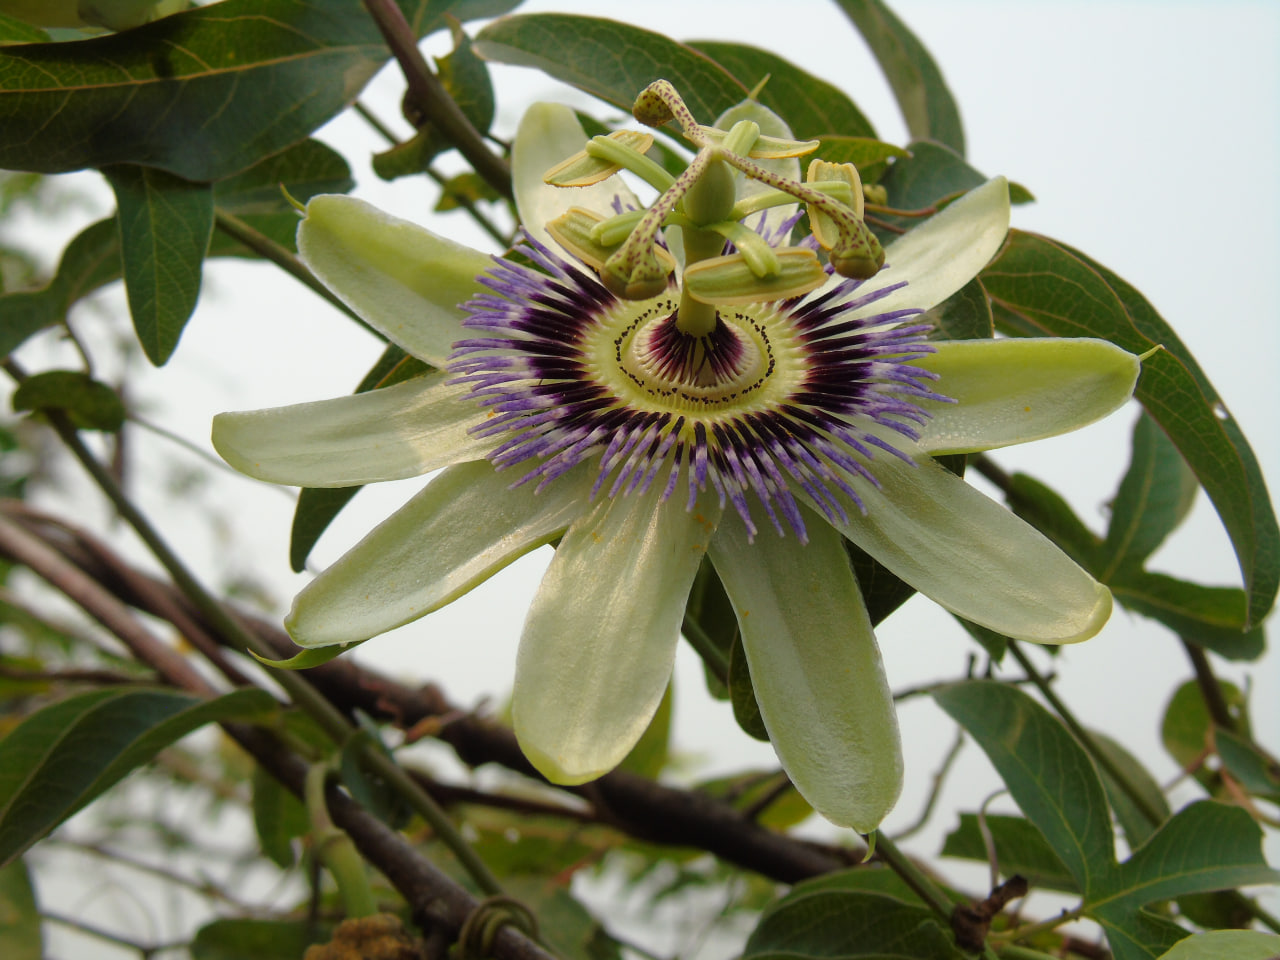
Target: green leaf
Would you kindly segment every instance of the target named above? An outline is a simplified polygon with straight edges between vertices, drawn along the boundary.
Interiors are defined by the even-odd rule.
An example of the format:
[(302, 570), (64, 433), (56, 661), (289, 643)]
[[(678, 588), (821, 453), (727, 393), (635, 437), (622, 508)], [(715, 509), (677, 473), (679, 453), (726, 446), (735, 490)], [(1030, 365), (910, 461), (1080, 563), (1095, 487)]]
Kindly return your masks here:
[[(362, 487), (355, 486), (343, 488), (305, 488), (300, 490), (291, 529), (290, 542), (290, 564), (294, 572), (301, 572), (315, 544), (332, 521)], [(407, 354), (398, 346), (389, 345), (357, 387), (356, 393), (393, 385), (426, 373), (431, 369), (427, 364)], [(304, 652), (301, 656), (320, 650)], [(306, 666), (313, 666), (319, 663), (307, 663)]]
[(639, 740), (619, 765), (620, 768), (650, 779), (656, 779), (666, 766), (669, 758), (673, 700), (673, 679), (668, 685), (656, 712)]
[(894, 897), (854, 890), (822, 890), (793, 893), (768, 908), (749, 938), (742, 960), (769, 960), (785, 958), (885, 958), (921, 960), (961, 960), (962, 956), (929, 908), (904, 902)]
[(937, 65), (918, 38), (879, 0), (838, 0), (839, 6), (862, 34), (889, 82), (913, 139), (937, 141), (948, 146), (962, 156), (965, 151), (965, 140), (958, 108)]
[(0, 13), (0, 44), (33, 43), (47, 42), (51, 39), (44, 30)]
[(356, 486), (340, 488), (300, 488), (291, 528), (290, 563), (294, 572), (301, 572), (316, 542), (338, 514), (363, 487)]
[(7, 863), (137, 767), (149, 761), (159, 751), (199, 727), (212, 722), (260, 719), (275, 709), (274, 699), (263, 690), (242, 690), (211, 700), (168, 690), (112, 689), (79, 694), (44, 708), (26, 718), (0, 742), (0, 864)]
[(703, 559), (690, 592), (682, 630), (687, 635), (696, 630), (710, 650), (704, 650), (701, 643), (692, 644), (703, 660), (708, 689), (716, 699), (728, 700), (727, 671), (731, 649), (739, 630), (735, 611), (710, 560)]
[(1001, 663), (1007, 650), (1009, 639), (1003, 635), (985, 627), (959, 617), (954, 617), (969, 634), (985, 651), (994, 663)]
[(324, 664), (352, 650), (365, 641), (339, 644), (323, 648), (312, 648), (304, 649), (292, 657), (282, 660), (273, 660), (260, 656), (252, 651), (249, 652), (261, 663), (275, 669), (292, 671), (310, 669)]
[[(128, 32), (71, 43), (54, 43), (0, 48), (0, 168), (57, 172), (122, 163), (141, 163), (193, 181), (212, 181), (237, 173), (299, 141), (347, 106), (390, 55), (380, 33), (362, 6), (347, 0), (229, 0), (171, 16)], [(459, 4), (445, 0), (401, 0), (410, 23), (419, 37), (444, 25), (443, 16)]]
[(554, 955), (569, 960), (621, 960), (622, 952), (619, 944), (608, 935), (603, 926), (562, 886), (543, 877), (516, 875), (507, 878), (504, 884), (507, 893), (529, 906), (538, 918), (541, 939)]
[[(1040, 831), (1029, 821), (1022, 817), (987, 814), (986, 821), (994, 843), (1001, 874), (1007, 877), (1017, 873), (1024, 876), (1033, 888), (1053, 889), (1071, 893), (1079, 892), (1078, 886), (1058, 855), (1049, 847)], [(985, 862), (988, 857), (976, 814), (963, 813), (957, 828), (946, 837), (941, 855)]]
[(26, 863), (18, 859), (0, 868), (0, 954), (8, 960), (39, 960), (43, 957), (42, 922)]
[[(299, 217), (280, 192), (282, 185), (297, 199), (305, 200), (318, 193), (346, 192), (353, 186), (347, 164), (335, 151), (315, 140), (306, 140), (250, 169), (215, 185), (214, 200), (218, 207), (240, 216), (251, 226), (292, 251)], [(0, 295), (0, 353), (9, 353), (42, 328), (62, 323), (73, 303), (122, 276), (118, 227), (115, 217), (88, 227), (68, 244), (54, 278), (44, 289)], [(219, 231), (214, 233), (208, 250), (210, 256), (257, 256)]]
[(403, 829), (412, 815), (412, 809), (405, 797), (370, 766), (365, 758), (365, 749), (375, 749), (390, 760), (391, 754), (370, 728), (362, 727), (354, 732), (343, 745), (340, 758), (340, 770), (343, 783), (354, 799), (393, 829)]
[(1007, 333), (1019, 335), (1092, 336), (1105, 338), (1138, 355), (1159, 345), (1164, 348), (1146, 359), (1135, 394), (1177, 447), (1215, 505), (1235, 548), (1248, 598), (1246, 628), (1260, 623), (1271, 609), (1280, 583), (1280, 534), (1262, 473), (1248, 442), (1188, 350), (1142, 295), (1118, 276), (1076, 251), (1043, 237), (1012, 230), (1003, 250), (980, 277), (999, 307), (996, 323)]
[[(1118, 769), (1125, 771), (1130, 785), (1137, 788), (1148, 808), (1159, 813), (1162, 822), (1172, 815), (1168, 803), (1160, 786), (1137, 758), (1116, 741), (1097, 730), (1091, 730), (1090, 735), (1095, 747)], [(1117, 783), (1105, 768), (1100, 768), (1099, 772), (1112, 809), (1131, 849), (1135, 849), (1147, 840), (1159, 825), (1151, 822), (1121, 785)]]
[[(520, 874), (542, 877), (550, 875), (567, 876), (587, 865), (598, 861), (621, 842), (621, 836), (608, 828), (588, 825), (552, 816), (534, 816), (524, 812), (514, 812), (476, 806), (466, 808), (466, 821), (473, 851), (499, 878)], [(460, 869), (452, 859), (445, 859), (450, 867)], [(452, 857), (441, 850), (441, 857)]]
[[(753, 820), (770, 829), (785, 830), (807, 819), (814, 810), (787, 781), (785, 773), (778, 770), (767, 771), (750, 771), (701, 782), (696, 786), (699, 791), (723, 801), (739, 811), (751, 811)], [(779, 784), (787, 783), (787, 788), (779, 792)]]
[(78, 234), (65, 249), (54, 277), (44, 289), (9, 293), (0, 296), (0, 356), (9, 354), (35, 333), (48, 326), (63, 322), (71, 305), (86, 294), (120, 277), (121, 273), (117, 228), (114, 218), (95, 223)]
[[(471, 40), (459, 29), (454, 31), (454, 51), (436, 60), (438, 79), (473, 127), (483, 135), (488, 133), (494, 117), (494, 93), (487, 66), (473, 51)], [(452, 143), (428, 118), (412, 139), (373, 157), (373, 168), (379, 177), (390, 180), (423, 172), (438, 155), (452, 148)]]
[(1228, 772), (1249, 792), (1255, 796), (1264, 798), (1280, 804), (1280, 762), (1253, 743), (1227, 730), (1218, 729), (1215, 734), (1215, 741), (1219, 755)]
[(1006, 497), (1012, 510), (1044, 533), (1085, 569), (1110, 587), (1116, 600), (1128, 609), (1161, 622), (1183, 638), (1233, 660), (1252, 660), (1263, 654), (1266, 637), (1261, 626), (1245, 631), (1245, 594), (1237, 588), (1209, 587), (1180, 580), (1128, 565), (1112, 571), (1108, 579), (1102, 551), (1102, 540), (1089, 530), (1060, 495), (1035, 479), (1020, 473), (1011, 477)]
[(465, 207), (465, 203), (477, 204), (481, 202), (495, 202), (503, 199), (480, 175), (473, 172), (467, 172), (450, 178), (441, 186), (441, 195), (434, 208), (435, 212), (447, 212)]
[[(910, 156), (896, 161), (878, 183), (888, 191), (890, 206), (902, 210), (922, 210), (954, 197), (986, 182), (988, 178), (966, 162), (962, 156), (943, 144), (928, 142), (914, 142), (909, 145)], [(918, 218), (910, 218), (882, 215), (881, 219), (907, 229), (914, 228), (922, 221)]]
[(874, 862), (856, 867), (820, 875), (795, 885), (790, 892), (796, 895), (826, 890), (863, 891), (888, 896), (909, 904), (924, 905), (918, 894), (914, 891), (893, 870)]
[[(291, 251), (295, 252), (299, 214), (286, 198), (284, 192), (302, 204), (317, 194), (349, 192), (355, 185), (348, 164), (342, 156), (319, 140), (307, 139), (243, 172), (214, 184), (214, 200), (216, 211), (234, 214), (258, 231)], [(221, 231), (214, 231), (209, 256), (229, 256), (254, 257), (259, 256)]]
[(988, 297), (980, 282), (975, 278), (967, 283), (953, 295), (926, 313), (924, 319), (935, 325), (930, 339), (964, 340), (989, 339), (994, 336), (993, 319)]
[(14, 411), (38, 411), (57, 410), (66, 413), (77, 428), (114, 432), (120, 429), (126, 417), (124, 404), (115, 390), (84, 373), (76, 371), (55, 370), (32, 375), (21, 382), (11, 398)]
[(1239, 886), (1280, 882), (1280, 873), (1267, 867), (1261, 852), (1261, 831), (1244, 810), (1209, 801), (1192, 804), (1164, 823), (1126, 862), (1116, 865), (1102, 785), (1085, 751), (1060, 722), (1020, 690), (990, 681), (972, 681), (944, 688), (933, 695), (939, 704), (971, 733), (993, 763), (1018, 805), (1039, 830), (1084, 892), (1086, 915), (1102, 924), (1116, 960), (1155, 960), (1188, 931), (1144, 909), (1151, 902)]
[(1092, 572), (1100, 539), (1081, 521), (1067, 502), (1057, 492), (1029, 475), (1019, 473), (1012, 475), (1006, 497), (1010, 507), (1015, 513), (1043, 532), (1079, 564)]
[(915, 589), (890, 571), (851, 542), (846, 540), (845, 547), (850, 558), (851, 566), (857, 580), (873, 626), (880, 623), (916, 593)]
[[(1214, 731), (1214, 726), (1196, 680), (1189, 680), (1182, 684), (1174, 693), (1165, 709), (1161, 726), (1161, 740), (1167, 752), (1180, 767), (1187, 769), (1207, 756), (1212, 747), (1211, 735)], [(1245, 714), (1246, 701), (1243, 692), (1233, 684), (1221, 680), (1220, 687), (1228, 709), (1236, 720), (1247, 725)]]
[(330, 935), (324, 928), (310, 922), (239, 919), (215, 920), (199, 930), (189, 948), (192, 960), (296, 960), (304, 954), (310, 945), (326, 941)]
[(130, 311), (137, 336), (148, 358), (157, 366), (163, 365), (170, 357), (198, 300), (204, 258), (208, 249), (214, 222), (213, 190), (210, 186), (186, 181), (162, 171), (134, 165), (113, 165), (102, 170), (116, 194), (121, 254)]
[(273, 776), (260, 766), (255, 765), (251, 779), (253, 820), (260, 847), (265, 855), (282, 869), (290, 869), (296, 861), (292, 840), (306, 835), (310, 829), (309, 817), (303, 804)]
[(1112, 830), (1102, 785), (1090, 758), (1059, 720), (1023, 692), (995, 681), (970, 681), (945, 687), (932, 695), (938, 704), (970, 733), (986, 753), (1023, 813), (1039, 830), (1086, 896), (1106, 877), (1114, 861)]
[(898, 146), (874, 139), (833, 135), (821, 136), (821, 144), (813, 156), (831, 163), (854, 163), (864, 184), (877, 183), (888, 168), (889, 158), (905, 158), (911, 156), (908, 151)]
[(1261, 624), (1246, 630), (1246, 596), (1240, 588), (1209, 587), (1160, 574), (1131, 569), (1117, 573), (1109, 584), (1117, 600), (1126, 607), (1162, 623), (1186, 640), (1206, 648), (1229, 660), (1256, 660), (1265, 651), (1265, 631)]
[(1214, 893), (1185, 895), (1176, 899), (1179, 916), (1204, 929), (1231, 929), (1248, 927), (1253, 921), (1253, 913), (1248, 899), (1233, 891), (1219, 891)]
[(1182, 940), (1166, 953), (1162, 954), (1159, 960), (1271, 960), (1280, 955), (1280, 935), (1249, 930), (1222, 930), (1192, 936)]
[[(874, 128), (858, 108), (842, 90), (820, 79), (773, 53), (745, 44), (701, 40), (688, 42), (687, 46), (708, 56), (749, 89), (753, 89), (768, 76), (768, 81), (758, 95), (757, 100), (786, 121), (796, 139), (805, 140), (835, 135), (844, 138), (869, 138), (863, 144), (878, 144)], [(883, 154), (867, 162), (877, 162), (892, 154)], [(904, 152), (890, 146), (900, 155)]]
[(754, 739), (764, 742), (769, 742), (769, 736), (764, 724), (755, 695), (746, 655), (739, 636), (735, 634), (734, 641), (730, 647), (728, 679), (730, 699), (735, 719), (741, 729)]
[(1280, 871), (1269, 869), (1261, 853), (1262, 831), (1245, 810), (1212, 801), (1200, 801), (1185, 808), (1168, 821), (1152, 838), (1091, 891), (1086, 902), (1087, 913), (1104, 927), (1117, 960), (1161, 956), (1154, 943), (1134, 937), (1133, 931), (1145, 929), (1145, 921), (1138, 918), (1141, 907), (1154, 901), (1254, 884), (1280, 883)]
[(1140, 566), (1185, 518), (1193, 503), (1198, 484), (1173, 443), (1145, 412), (1135, 424), (1132, 443), (1132, 459), (1112, 504), (1111, 520), (1103, 546), (1103, 561), (1105, 565), (1101, 579), (1107, 581), (1115, 570), (1127, 565)]
[(630, 113), (634, 98), (652, 81), (665, 78), (675, 86), (698, 121), (706, 124), (747, 97), (748, 87), (702, 53), (653, 32), (610, 20), (563, 14), (532, 14), (506, 17), (486, 26), (475, 38), (475, 51), (487, 60), (535, 68)]

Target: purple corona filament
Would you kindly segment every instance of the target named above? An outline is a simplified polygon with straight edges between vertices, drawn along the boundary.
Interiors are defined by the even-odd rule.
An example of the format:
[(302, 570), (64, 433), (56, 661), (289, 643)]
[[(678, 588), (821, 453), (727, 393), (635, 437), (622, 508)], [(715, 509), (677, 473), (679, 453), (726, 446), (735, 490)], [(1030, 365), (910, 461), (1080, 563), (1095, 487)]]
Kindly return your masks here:
[[(903, 285), (892, 285), (859, 295), (860, 280), (845, 280), (815, 296), (722, 309), (712, 333), (695, 338), (676, 326), (677, 291), (639, 303), (619, 300), (593, 275), (528, 237), (518, 247), (533, 267), (499, 259), (481, 282), (489, 290), (466, 303), (466, 324), (477, 336), (456, 343), (449, 364), (453, 383), (466, 384), (489, 416), (471, 432), (495, 440), (488, 457), (497, 469), (532, 465), (517, 483), (534, 482), (539, 489), (589, 459), (598, 460), (592, 496), (644, 493), (657, 481), (663, 501), (675, 494), (683, 473), (690, 508), (708, 486), (734, 507), (753, 536), (757, 529), (750, 513), (753, 499), (780, 535), (788, 526), (804, 542), (806, 530), (793, 491), (801, 491), (834, 523), (847, 518), (839, 493), (864, 510), (853, 482), (877, 484), (872, 466), (878, 451), (913, 461), (894, 444), (894, 435), (914, 441), (929, 416), (919, 401), (948, 401), (928, 386), (936, 375), (912, 363), (935, 350), (925, 339), (929, 325), (909, 322), (922, 311), (910, 309), (858, 317), (851, 316)], [(790, 373), (778, 372), (785, 352)]]

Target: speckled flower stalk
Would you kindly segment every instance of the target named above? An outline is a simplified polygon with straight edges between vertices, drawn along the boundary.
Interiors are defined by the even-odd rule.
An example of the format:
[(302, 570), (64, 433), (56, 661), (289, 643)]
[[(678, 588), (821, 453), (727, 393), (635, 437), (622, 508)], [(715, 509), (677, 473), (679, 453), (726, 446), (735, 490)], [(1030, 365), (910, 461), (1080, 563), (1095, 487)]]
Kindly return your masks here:
[[(895, 715), (874, 635), (844, 548), (845, 537), (950, 611), (1009, 636), (1047, 644), (1094, 636), (1110, 614), (1111, 595), (1040, 534), (931, 460), (935, 454), (984, 450), (1066, 432), (1104, 416), (1131, 396), (1138, 359), (1104, 342), (1087, 340), (927, 342), (921, 314), (958, 290), (995, 254), (1008, 228), (1008, 187), (1000, 178), (978, 187), (880, 252), (863, 239), (855, 173), (814, 166), (802, 183), (792, 135), (774, 115), (750, 100), (708, 127), (699, 127), (659, 88), (637, 114), (654, 123), (675, 115), (700, 149), (684, 179), (644, 164), (645, 134), (632, 132), (589, 145), (571, 110), (536, 104), (523, 119), (512, 150), (517, 204), (527, 236), (520, 260), (488, 258), (347, 197), (315, 197), (299, 230), (299, 253), (316, 274), (371, 325), (440, 372), (353, 397), (217, 417), (213, 442), (230, 464), (261, 479), (304, 486), (343, 486), (445, 470), (298, 595), (286, 624), (298, 644), (315, 648), (364, 640), (438, 609), (535, 547), (560, 539), (526, 621), (517, 657), (513, 709), (517, 737), (533, 764), (554, 783), (583, 783), (615, 767), (645, 731), (669, 680), (684, 607), (698, 564), (708, 555), (734, 605), (760, 711), (781, 762), (805, 798), (829, 819), (868, 833), (893, 805), (901, 787), (902, 763)], [(826, 255), (853, 278), (827, 270), (811, 238), (791, 238), (797, 201), (806, 203)], [(649, 180), (660, 196), (645, 208), (613, 173), (624, 166)]]

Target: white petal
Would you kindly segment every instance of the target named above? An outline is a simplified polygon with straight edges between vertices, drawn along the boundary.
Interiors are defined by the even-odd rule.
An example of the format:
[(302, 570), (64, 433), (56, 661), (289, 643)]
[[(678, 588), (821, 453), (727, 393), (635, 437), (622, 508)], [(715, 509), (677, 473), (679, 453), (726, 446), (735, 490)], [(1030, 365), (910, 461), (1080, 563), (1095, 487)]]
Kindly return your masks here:
[(885, 268), (857, 288), (852, 297), (858, 297), (906, 281), (907, 285), (888, 294), (883, 298), (848, 314), (852, 318), (908, 308), (928, 309), (940, 303), (967, 283), (991, 260), (1002, 244), (1008, 231), (1010, 210), (1007, 181), (1002, 177), (997, 177), (969, 192), (886, 247)]
[(894, 805), (902, 787), (902, 754), (895, 711), (871, 624), (840, 536), (815, 514), (805, 510), (809, 544), (765, 532), (749, 543), (743, 522), (732, 510), (723, 518), (709, 554), (734, 606), (761, 716), (783, 766), (803, 797), (819, 812), (838, 825), (849, 826), (864, 834), (874, 829)]
[(447, 385), (448, 373), (438, 372), (386, 388), (329, 400), (254, 411), (220, 414), (214, 418), (212, 440), (217, 453), (240, 472), (268, 482), (307, 487), (340, 487), (416, 476), (453, 463), (482, 458), (495, 442), (469, 436), (467, 428), (483, 419), (481, 410), (469, 397), (466, 385)]
[(487, 462), (472, 462), (443, 471), (428, 486), (313, 581), (296, 598), (285, 625), (296, 643), (305, 647), (318, 647), (363, 640), (414, 620), (453, 601), (525, 553), (558, 537), (581, 511), (591, 482), (587, 470), (571, 472), (535, 495), (533, 483), (510, 489), (519, 471), (495, 472)]
[(618, 764), (641, 736), (657, 708), (670, 677), (682, 617), (691, 584), (719, 516), (719, 509), (686, 511), (681, 496), (663, 503), (652, 493), (602, 499), (569, 529), (559, 547), (529, 612), (518, 654), (512, 710), (515, 730), (525, 756), (553, 783), (581, 783), (600, 776)]
[(1037, 530), (929, 459), (914, 466), (885, 455), (870, 467), (884, 489), (877, 491), (865, 483), (858, 488), (868, 511), (864, 517), (849, 504), (849, 521), (835, 525), (847, 537), (898, 576), (952, 612), (1015, 639), (1054, 644), (1082, 641), (1097, 634), (1111, 614), (1111, 592), (1092, 578)]
[(459, 306), (482, 289), (475, 278), (493, 266), (491, 257), (436, 235), (418, 225), (394, 217), (356, 198), (325, 194), (311, 199), (297, 235), (300, 256), (317, 277), (359, 316), (406, 351), (435, 366), (444, 366), (453, 343), (467, 335), (461, 323), (464, 313)]
[(636, 197), (617, 175), (587, 187), (557, 187), (546, 184), (543, 179), (547, 171), (564, 160), (583, 150), (588, 138), (572, 110), (563, 104), (535, 103), (524, 114), (512, 146), (513, 191), (522, 226), (534, 239), (560, 253), (562, 249), (545, 229), (545, 224), (576, 205), (609, 217), (615, 213), (614, 198), (620, 198), (624, 209), (640, 207)]
[(1048, 338), (938, 342), (937, 351), (915, 363), (941, 375), (932, 388), (957, 403), (919, 403), (933, 416), (923, 428), (918, 449), (931, 453), (973, 452), (1055, 436), (1083, 427), (1113, 412), (1131, 397), (1141, 365), (1137, 357), (1103, 340)]

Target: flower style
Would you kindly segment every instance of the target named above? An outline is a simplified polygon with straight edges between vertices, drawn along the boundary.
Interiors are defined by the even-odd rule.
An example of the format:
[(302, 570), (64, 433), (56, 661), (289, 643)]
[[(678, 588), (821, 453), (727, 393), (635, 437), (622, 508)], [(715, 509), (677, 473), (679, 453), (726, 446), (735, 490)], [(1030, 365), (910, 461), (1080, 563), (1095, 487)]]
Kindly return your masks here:
[[(317, 647), (365, 640), (444, 606), (536, 546), (560, 540), (528, 615), (517, 655), (513, 716), (521, 748), (546, 778), (562, 784), (589, 781), (618, 765), (645, 730), (669, 681), (686, 598), (703, 556), (708, 556), (734, 605), (760, 711), (778, 756), (803, 796), (828, 819), (869, 833), (896, 802), (903, 773), (896, 717), (872, 628), (845, 550), (845, 537), (950, 611), (1008, 636), (1043, 643), (1069, 643), (1095, 635), (1110, 614), (1111, 595), (1034, 529), (935, 463), (932, 455), (985, 450), (1071, 431), (1109, 413), (1131, 396), (1138, 359), (1106, 342), (1087, 340), (928, 342), (919, 315), (954, 293), (990, 261), (1008, 231), (1008, 186), (999, 178), (971, 191), (884, 250), (858, 231), (861, 199), (822, 207), (821, 195), (849, 197), (848, 188), (799, 184), (780, 120), (750, 101), (719, 122), (753, 120), (759, 127), (698, 128), (708, 144), (683, 180), (651, 174), (669, 193), (645, 211), (613, 172), (611, 145), (581, 153), (586, 137), (568, 108), (536, 104), (523, 119), (512, 154), (517, 204), (527, 237), (520, 260), (489, 258), (345, 196), (314, 197), (299, 230), (299, 252), (317, 276), (374, 328), (439, 371), (396, 386), (322, 402), (217, 417), (215, 447), (236, 469), (271, 482), (313, 487), (347, 486), (447, 470), (298, 594), (286, 625), (300, 646)], [(812, 244), (789, 245), (796, 198), (810, 205), (810, 219), (850, 279), (823, 269)], [(680, 195), (718, 177), (730, 200)], [(727, 149), (748, 178), (715, 168)], [(737, 221), (761, 208), (758, 230)], [(614, 223), (628, 239), (607, 242)], [(666, 225), (672, 254), (655, 232)]]

